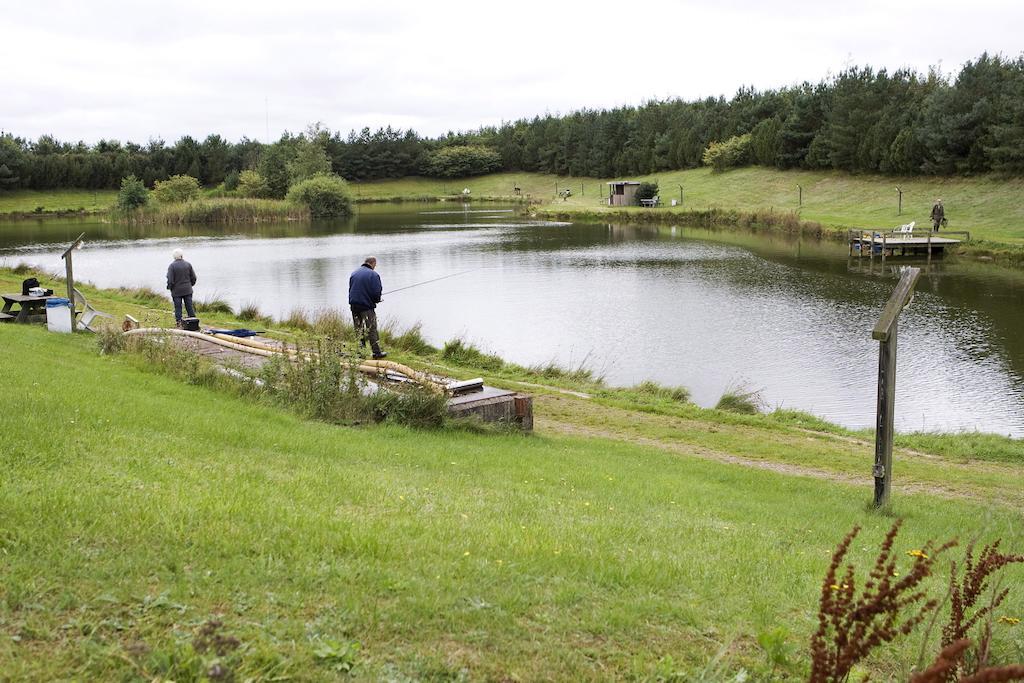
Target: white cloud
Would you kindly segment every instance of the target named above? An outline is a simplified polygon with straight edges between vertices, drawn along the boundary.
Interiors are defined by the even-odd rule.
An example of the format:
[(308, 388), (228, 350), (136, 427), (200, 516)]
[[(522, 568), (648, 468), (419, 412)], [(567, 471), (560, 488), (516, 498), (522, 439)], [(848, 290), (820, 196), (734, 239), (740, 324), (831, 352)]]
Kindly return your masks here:
[(318, 120), (336, 130), (392, 124), (434, 134), (538, 114), (639, 103), (652, 98), (730, 95), (742, 84), (765, 88), (818, 80), (851, 64), (924, 70), (939, 63), (947, 73), (986, 50), (1016, 57), (1021, 49), (1014, 29), (1024, 21), (1024, 8), (1017, 2), (982, 0), (971, 4), (909, 0), (902, 3), (721, 0), (714, 2), (519, 2), (381, 2), (377, 4), (300, 0), (285, 3), (184, 1), (156, 4), (98, 0), (87, 2), (0, 2), (0, 128), (31, 138), (50, 132), (63, 139), (175, 139), (181, 135), (265, 138), (268, 111), (271, 138)]

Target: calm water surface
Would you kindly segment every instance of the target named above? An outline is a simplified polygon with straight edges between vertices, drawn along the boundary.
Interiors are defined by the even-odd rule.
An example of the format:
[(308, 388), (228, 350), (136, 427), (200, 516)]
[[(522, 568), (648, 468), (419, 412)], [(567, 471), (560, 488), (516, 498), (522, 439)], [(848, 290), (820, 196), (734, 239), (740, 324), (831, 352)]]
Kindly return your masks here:
[[(420, 322), (426, 337), (436, 345), (457, 336), (520, 364), (586, 365), (616, 384), (627, 385), (646, 379), (690, 388), (699, 404), (712, 406), (727, 387), (741, 385), (760, 390), (768, 405), (802, 409), (851, 427), (873, 426), (877, 348), (869, 333), (896, 281), (898, 267), (849, 260), (843, 244), (667, 227), (545, 222), (518, 218), (510, 208), (490, 205), (408, 204), (361, 207), (358, 217), (336, 223), (229, 227), (135, 228), (98, 223), (19, 223), (0, 225), (0, 263), (32, 262), (51, 272), (62, 272), (61, 247), (84, 230), (88, 243), (75, 257), (76, 276), (102, 286), (143, 285), (162, 291), (171, 249), (181, 246), (198, 272), (197, 298), (224, 298), (235, 306), (256, 302), (262, 311), (279, 317), (297, 308), (312, 310), (343, 307), (348, 273), (367, 255), (377, 255), (385, 291), (455, 273), (464, 274), (386, 296), (379, 310), (382, 318), (406, 326)], [(983, 430), (1024, 437), (1024, 274), (948, 260), (934, 265), (921, 279), (913, 305), (901, 317), (896, 419), (899, 430)]]

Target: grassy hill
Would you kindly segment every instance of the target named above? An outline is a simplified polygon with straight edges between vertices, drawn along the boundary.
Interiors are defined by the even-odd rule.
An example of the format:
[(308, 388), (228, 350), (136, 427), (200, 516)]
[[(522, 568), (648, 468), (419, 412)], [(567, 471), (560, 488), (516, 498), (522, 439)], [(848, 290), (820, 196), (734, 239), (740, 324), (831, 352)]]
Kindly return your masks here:
[[(771, 208), (777, 211), (798, 211), (802, 219), (821, 223), (828, 228), (887, 228), (914, 220), (927, 227), (930, 209), (937, 196), (944, 200), (950, 230), (970, 230), (973, 239), (1024, 247), (1024, 178), (1005, 179), (992, 176), (964, 178), (896, 178), (821, 171), (788, 171), (751, 167), (716, 174), (705, 168), (670, 172), (633, 179), (658, 181), (665, 206), (655, 211), (671, 214), (670, 200), (682, 197), (681, 210), (716, 208), (749, 211)], [(514, 187), (521, 187), (521, 197), (540, 202), (545, 210), (583, 214), (606, 211), (607, 179), (563, 177), (525, 173), (502, 173), (472, 178), (446, 181), (418, 177), (352, 184), (358, 200), (423, 199), (459, 196), (465, 187), (473, 198), (514, 198)], [(17, 191), (0, 193), (0, 213), (31, 212), (39, 206), (48, 211), (69, 210), (105, 210), (113, 204), (116, 191), (60, 191), (45, 192)], [(897, 212), (897, 185), (904, 190), (902, 215)], [(574, 193), (566, 202), (557, 196), (557, 190), (569, 188)], [(799, 204), (798, 186), (803, 186), (803, 205)], [(638, 212), (651, 211), (637, 208), (628, 211)]]
[[(854, 176), (846, 173), (818, 171), (781, 171), (754, 166), (716, 174), (705, 168), (670, 172), (629, 179), (658, 181), (664, 205), (680, 197), (679, 185), (683, 186), (681, 209), (705, 209), (711, 207), (747, 211), (770, 208), (780, 211), (799, 211), (801, 218), (822, 223), (825, 227), (888, 228), (914, 220), (926, 227), (934, 199), (942, 197), (951, 230), (968, 230), (973, 238), (1024, 246), (1024, 203), (1020, 200), (1024, 187), (1024, 179), (1000, 179), (993, 177), (953, 178), (916, 177), (900, 179), (882, 176)], [(355, 189), (361, 198), (436, 196), (471, 189), (471, 196), (510, 197), (518, 184), (524, 195), (543, 202), (546, 208), (569, 212), (606, 211), (607, 181), (613, 179), (565, 178), (535, 174), (504, 173), (443, 183), (435, 179), (416, 178), (355, 184)], [(573, 194), (566, 202), (556, 196), (555, 187), (572, 189)], [(896, 186), (903, 188), (903, 212), (899, 215)], [(799, 204), (798, 186), (803, 186), (803, 205)], [(658, 211), (672, 211), (669, 206)], [(651, 211), (637, 208), (631, 211)]]
[[(0, 658), (10, 679), (196, 680), (211, 672), (260, 679), (331, 680), (350, 668), (358, 680), (659, 680), (750, 671), (760, 678), (800, 677), (822, 578), (834, 545), (855, 522), (865, 529), (852, 554), (861, 568), (870, 561), (892, 517), (869, 512), (871, 446), (864, 438), (795, 416), (739, 416), (612, 391), (586, 399), (537, 387), (538, 433), (531, 437), (446, 430), (422, 432), (390, 425), (345, 427), (307, 421), (267, 404), (171, 379), (130, 356), (100, 356), (91, 335), (59, 336), (34, 327), (0, 325), (5, 390), (0, 395), (0, 428), (5, 436), (0, 485)], [(1020, 444), (1000, 439), (1005, 454), (987, 460), (970, 456), (967, 436), (898, 452), (894, 511), (907, 521), (898, 543), (901, 569), (928, 538), (1004, 537), (1013, 546), (1024, 508)], [(879, 652), (869, 664), (878, 677), (904, 677), (920, 643), (911, 637)], [(97, 307), (164, 321), (168, 314), (130, 296), (87, 290)], [(756, 638), (777, 628), (792, 654), (772, 675)], [(995, 637), (1005, 654), (1019, 634), (1002, 624)], [(1021, 616), (1024, 597), (1017, 589), (1000, 613)], [(1006, 585), (1019, 587), (1023, 572), (1014, 572)], [(930, 585), (940, 595), (946, 579), (939, 576)]]

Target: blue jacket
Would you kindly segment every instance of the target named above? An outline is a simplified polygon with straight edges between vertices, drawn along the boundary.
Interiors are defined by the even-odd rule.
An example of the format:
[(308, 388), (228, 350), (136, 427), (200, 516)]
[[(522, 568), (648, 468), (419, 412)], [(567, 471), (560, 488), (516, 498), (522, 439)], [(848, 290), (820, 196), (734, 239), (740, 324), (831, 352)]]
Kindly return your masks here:
[(364, 264), (350, 274), (348, 299), (350, 306), (363, 310), (374, 309), (377, 303), (381, 302), (382, 290), (382, 285), (380, 277), (369, 265)]

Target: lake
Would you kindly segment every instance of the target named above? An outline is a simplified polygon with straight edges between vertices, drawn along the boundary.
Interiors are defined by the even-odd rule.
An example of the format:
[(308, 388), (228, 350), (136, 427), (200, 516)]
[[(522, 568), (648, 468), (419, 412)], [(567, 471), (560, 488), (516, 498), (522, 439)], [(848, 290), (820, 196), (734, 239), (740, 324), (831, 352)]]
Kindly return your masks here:
[[(180, 246), (198, 271), (197, 299), (223, 298), (236, 308), (248, 302), (277, 317), (296, 309), (343, 308), (348, 274), (368, 255), (377, 255), (385, 292), (449, 275), (454, 276), (387, 295), (378, 310), (382, 319), (406, 326), (421, 322), (424, 336), (436, 345), (458, 336), (518, 364), (584, 365), (618, 386), (646, 380), (688, 387), (699, 405), (712, 406), (727, 387), (759, 389), (767, 406), (801, 409), (853, 428), (873, 427), (878, 347), (869, 334), (900, 273), (898, 260), (888, 260), (885, 268), (848, 258), (845, 244), (784, 236), (657, 226), (554, 222), (524, 218), (505, 205), (441, 203), (363, 205), (352, 219), (325, 223), (240, 226), (132, 227), (85, 221), (0, 223), (0, 262), (13, 265), (24, 260), (52, 273), (64, 272), (59, 253), (81, 232), (86, 232), (86, 247), (75, 255), (76, 277), (103, 286), (148, 286), (162, 292), (171, 250)], [(950, 259), (936, 261), (921, 278), (914, 301), (901, 317), (895, 423), (898, 430), (978, 430), (1024, 437), (1024, 273)]]

